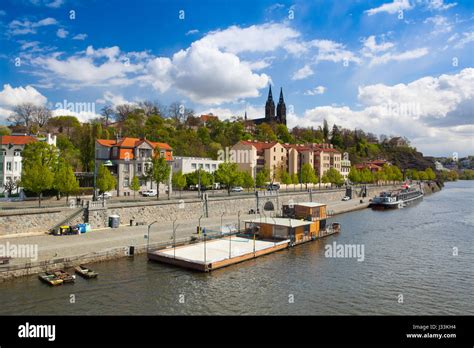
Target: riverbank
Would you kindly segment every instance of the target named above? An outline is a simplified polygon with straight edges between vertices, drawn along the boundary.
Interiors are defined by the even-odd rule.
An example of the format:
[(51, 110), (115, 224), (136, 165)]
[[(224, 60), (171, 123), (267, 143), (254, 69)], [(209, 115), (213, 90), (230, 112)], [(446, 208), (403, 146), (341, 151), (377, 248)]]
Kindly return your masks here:
[[(22, 259), (13, 259), (9, 265), (0, 265), (0, 282), (17, 277), (38, 273), (47, 270), (59, 268), (69, 268), (82, 263), (92, 263), (129, 256), (131, 246), (135, 255), (146, 252), (147, 241), (153, 247), (171, 245), (173, 233), (173, 223), (169, 221), (162, 221), (154, 224), (150, 231), (150, 236), (148, 240), (144, 238), (148, 231), (148, 226), (122, 226), (116, 229), (106, 228), (96, 229), (84, 234), (67, 236), (38, 235), (18, 236), (4, 236), (1, 240), (1, 244), (30, 245), (36, 245), (39, 251), (36, 260), (27, 262)], [(369, 196), (361, 203), (359, 197), (348, 201), (335, 200), (323, 203), (328, 204), (328, 213), (332, 216), (367, 208), (369, 204)], [(195, 236), (198, 218), (189, 218), (177, 220), (176, 237), (177, 243), (187, 243)], [(215, 216), (210, 218), (201, 218), (201, 226), (217, 232), (221, 227), (221, 216)], [(222, 216), (222, 226), (231, 225), (239, 227), (239, 217), (236, 209), (233, 214)], [(240, 214), (240, 222), (256, 215)], [(318, 195), (314, 193), (313, 201), (320, 201)]]

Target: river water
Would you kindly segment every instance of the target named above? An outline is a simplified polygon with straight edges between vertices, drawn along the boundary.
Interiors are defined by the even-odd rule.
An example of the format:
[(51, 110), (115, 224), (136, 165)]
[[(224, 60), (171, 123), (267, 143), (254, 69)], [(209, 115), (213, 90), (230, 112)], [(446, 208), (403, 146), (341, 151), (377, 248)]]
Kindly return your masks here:
[[(447, 184), (441, 192), (426, 197), (418, 203), (398, 210), (382, 211), (364, 210), (337, 216), (333, 220), (342, 223), (342, 233), (330, 237), (205, 274), (147, 261), (144, 255), (129, 259), (123, 259), (94, 264), (92, 268), (100, 273), (99, 279), (88, 281), (78, 277), (75, 284), (52, 288), (41, 283), (36, 276), (20, 278), (0, 284), (0, 314), (54, 314), (75, 315), (90, 314), (131, 315), (135, 314), (160, 315), (205, 315), (209, 314), (232, 315), (250, 314), (331, 315), (435, 315), (474, 314), (474, 182), (461, 181)], [(356, 244), (364, 247), (364, 261), (359, 261), (355, 258), (330, 258), (325, 256), (325, 244)]]

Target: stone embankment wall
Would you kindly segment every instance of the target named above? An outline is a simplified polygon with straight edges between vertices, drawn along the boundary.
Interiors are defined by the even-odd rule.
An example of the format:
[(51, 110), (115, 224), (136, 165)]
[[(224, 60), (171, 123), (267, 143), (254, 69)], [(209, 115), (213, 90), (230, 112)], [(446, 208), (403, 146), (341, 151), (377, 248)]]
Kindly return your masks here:
[[(100, 228), (108, 226), (108, 219), (110, 215), (119, 215), (121, 224), (129, 224), (131, 219), (136, 223), (150, 223), (154, 221), (171, 221), (175, 219), (197, 219), (201, 216), (237, 215), (239, 211), (243, 214), (257, 207), (257, 200), (261, 212), (265, 204), (272, 204), (275, 209), (291, 202), (305, 202), (309, 201), (325, 203), (340, 201), (345, 194), (345, 189), (338, 190), (326, 190), (311, 192), (300, 192), (282, 191), (277, 195), (271, 195), (267, 192), (262, 192), (262, 196), (258, 198), (253, 194), (225, 197), (215, 197), (209, 196), (208, 200), (189, 199), (166, 201), (154, 201), (122, 203), (111, 203), (104, 207), (100, 205), (85, 208), (82, 213), (67, 221), (71, 225), (88, 221), (93, 229)], [(40, 209), (30, 209), (0, 212), (0, 236), (24, 233), (46, 232), (57, 224), (75, 213), (78, 209), (64, 208), (44, 208)], [(372, 197), (384, 190), (392, 189), (394, 186), (372, 186), (367, 189), (367, 199)], [(426, 194), (439, 191), (439, 186), (435, 183), (424, 184), (424, 189)]]

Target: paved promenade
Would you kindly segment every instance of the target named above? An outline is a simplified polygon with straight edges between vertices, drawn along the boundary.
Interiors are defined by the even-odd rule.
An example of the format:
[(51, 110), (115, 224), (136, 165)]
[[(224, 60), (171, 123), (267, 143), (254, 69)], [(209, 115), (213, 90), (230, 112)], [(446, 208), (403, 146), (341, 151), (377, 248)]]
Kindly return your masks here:
[[(0, 239), (1, 244), (34, 244), (38, 245), (38, 261), (76, 256), (96, 252), (101, 252), (115, 248), (133, 246), (145, 246), (148, 240), (144, 237), (147, 233), (148, 226), (122, 226), (116, 229), (107, 228), (98, 230), (93, 230), (84, 234), (65, 236), (39, 235), (11, 237), (5, 237)], [(173, 222), (160, 222), (153, 225), (150, 232), (150, 243), (165, 242), (172, 242), (173, 234)], [(328, 204), (328, 212), (336, 214), (368, 207), (368, 199), (365, 199), (365, 203), (360, 203), (359, 198), (354, 200), (333, 202)], [(177, 221), (176, 237), (177, 239), (196, 235), (197, 219)], [(220, 231), (221, 217), (201, 218), (201, 226), (209, 230)], [(238, 226), (238, 216), (224, 216), (222, 220), (223, 226), (230, 225)], [(243, 228), (243, 220), (256, 217), (255, 215), (241, 214), (240, 219)], [(11, 260), (12, 265), (18, 265), (24, 263), (23, 259)]]

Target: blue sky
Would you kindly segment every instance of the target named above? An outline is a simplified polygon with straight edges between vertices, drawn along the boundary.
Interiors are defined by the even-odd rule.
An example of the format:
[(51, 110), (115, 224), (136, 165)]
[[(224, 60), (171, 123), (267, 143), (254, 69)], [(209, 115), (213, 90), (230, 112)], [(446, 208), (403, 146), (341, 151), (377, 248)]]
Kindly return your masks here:
[[(319, 126), (324, 119), (348, 128), (359, 128), (379, 134), (407, 136), (418, 149), (429, 155), (473, 154), (474, 46), (474, 7), (472, 1), (428, 0), (337, 1), (178, 1), (138, 0), (134, 1), (22, 0), (3, 0), (0, 7), (0, 122), (4, 123), (15, 104), (27, 101), (49, 105), (58, 114), (75, 114), (83, 121), (95, 116), (104, 104), (133, 103), (145, 99), (167, 104), (177, 101), (199, 113), (212, 112), (224, 119), (247, 112), (250, 118), (261, 117), (269, 83), (273, 85), (276, 93), (282, 85), (289, 113), (289, 126)], [(86, 110), (79, 108), (84, 102), (89, 106)]]

